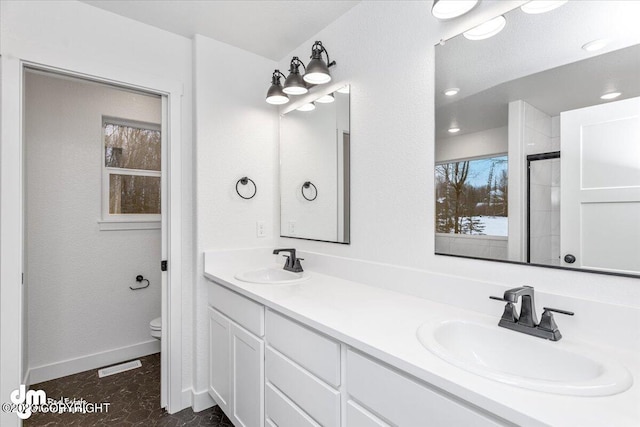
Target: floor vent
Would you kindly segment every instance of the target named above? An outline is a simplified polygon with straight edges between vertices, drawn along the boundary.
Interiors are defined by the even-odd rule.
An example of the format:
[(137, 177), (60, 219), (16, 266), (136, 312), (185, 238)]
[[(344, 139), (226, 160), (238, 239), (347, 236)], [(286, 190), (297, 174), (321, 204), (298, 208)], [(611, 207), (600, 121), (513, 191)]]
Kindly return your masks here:
[(120, 373), (134, 369), (139, 368), (143, 365), (140, 360), (132, 361), (104, 368), (98, 370), (98, 374), (99, 378), (101, 378), (112, 375)]

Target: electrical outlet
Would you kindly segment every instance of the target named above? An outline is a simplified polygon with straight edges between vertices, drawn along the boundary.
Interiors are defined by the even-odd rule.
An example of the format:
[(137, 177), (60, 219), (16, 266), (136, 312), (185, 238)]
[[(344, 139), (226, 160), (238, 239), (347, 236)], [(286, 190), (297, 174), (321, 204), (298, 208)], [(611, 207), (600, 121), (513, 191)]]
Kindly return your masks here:
[(288, 234), (291, 236), (295, 236), (296, 232), (296, 221), (289, 221), (288, 226)]
[(266, 235), (266, 226), (264, 221), (257, 221), (256, 224), (256, 233), (257, 237), (265, 237)]

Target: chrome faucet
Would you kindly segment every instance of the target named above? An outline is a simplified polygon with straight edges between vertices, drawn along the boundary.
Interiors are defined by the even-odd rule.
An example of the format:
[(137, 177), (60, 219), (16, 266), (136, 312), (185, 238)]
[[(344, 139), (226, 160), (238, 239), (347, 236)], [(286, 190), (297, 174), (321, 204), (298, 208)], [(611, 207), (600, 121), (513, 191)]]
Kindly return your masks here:
[[(513, 330), (538, 337), (556, 341), (560, 340), (562, 336), (553, 317), (553, 312), (573, 316), (574, 312), (545, 307), (540, 321), (538, 322), (535, 311), (534, 288), (530, 286), (523, 286), (505, 291), (503, 298), (492, 296), (489, 297), (492, 299), (506, 302), (503, 314), (498, 325)], [(521, 306), (519, 316), (516, 310), (515, 305), (518, 301), (521, 298)]]
[(305, 259), (296, 257), (296, 249), (290, 248), (292, 249), (275, 249), (272, 254), (278, 254), (281, 252), (287, 252), (290, 254), (286, 258), (285, 264), (283, 268), (288, 271), (295, 272), (303, 272), (303, 269), (300, 263), (300, 261)]

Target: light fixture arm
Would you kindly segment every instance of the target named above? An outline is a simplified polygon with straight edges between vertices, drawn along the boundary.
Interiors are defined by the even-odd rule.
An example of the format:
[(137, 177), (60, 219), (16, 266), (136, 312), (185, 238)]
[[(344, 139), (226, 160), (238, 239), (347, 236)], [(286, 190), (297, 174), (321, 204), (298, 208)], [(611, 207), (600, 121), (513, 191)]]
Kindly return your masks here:
[(317, 41), (313, 44), (312, 48), (312, 52), (311, 59), (321, 59), (321, 55), (323, 51), (324, 52), (327, 58), (327, 67), (335, 66), (336, 62), (330, 60), (329, 54), (325, 47), (323, 45), (321, 41)]
[(271, 80), (272, 85), (278, 85), (280, 77), (286, 79), (286, 76), (281, 72), (277, 69), (273, 71), (272, 78), (272, 82)]
[(306, 74), (306, 67), (302, 61), (296, 56), (294, 56), (291, 61), (290, 64), (289, 72), (291, 73), (295, 72), (299, 72), (298, 69), (301, 65)]

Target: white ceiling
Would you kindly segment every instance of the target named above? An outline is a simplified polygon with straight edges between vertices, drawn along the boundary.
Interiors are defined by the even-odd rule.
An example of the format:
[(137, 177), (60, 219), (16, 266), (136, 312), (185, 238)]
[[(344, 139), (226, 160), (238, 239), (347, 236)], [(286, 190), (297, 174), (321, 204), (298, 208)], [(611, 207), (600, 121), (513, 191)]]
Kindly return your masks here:
[[(504, 30), (496, 36), (482, 41), (470, 41), (461, 36), (448, 40), (445, 45), (436, 47), (436, 118), (437, 138), (452, 136), (445, 131), (454, 121), (463, 130), (457, 135), (506, 125), (506, 103), (522, 98), (550, 114), (601, 102), (599, 96), (606, 91), (621, 90), (625, 96), (638, 96), (640, 66), (638, 49), (622, 49), (640, 43), (640, 26), (637, 21), (640, 11), (640, 1), (571, 1), (558, 9), (541, 15), (526, 15), (519, 8), (505, 14), (507, 24)], [(585, 52), (581, 45), (596, 39), (610, 39), (610, 43), (605, 49), (595, 52)], [(462, 90), (455, 97), (446, 97), (441, 93), (448, 87), (457, 87)], [(616, 50), (619, 54), (607, 55)]]
[(360, 1), (326, 0), (291, 0), (287, 1), (255, 0), (128, 0), (80, 0), (90, 5), (190, 38), (197, 34), (209, 37), (276, 61), (283, 59), (287, 54), (356, 5)]

